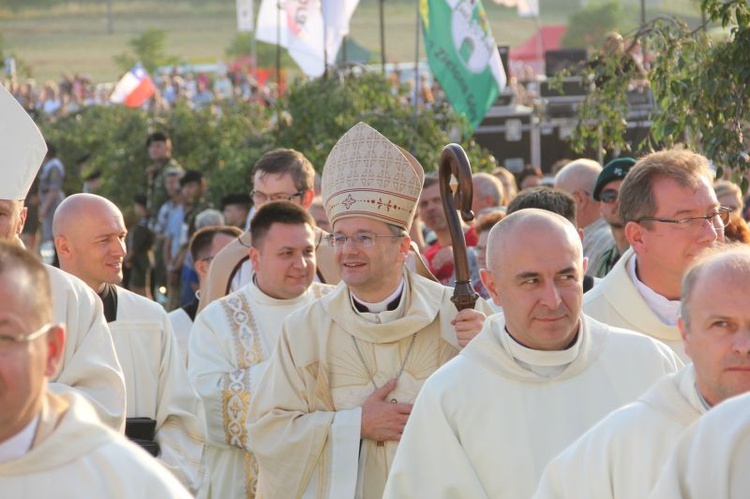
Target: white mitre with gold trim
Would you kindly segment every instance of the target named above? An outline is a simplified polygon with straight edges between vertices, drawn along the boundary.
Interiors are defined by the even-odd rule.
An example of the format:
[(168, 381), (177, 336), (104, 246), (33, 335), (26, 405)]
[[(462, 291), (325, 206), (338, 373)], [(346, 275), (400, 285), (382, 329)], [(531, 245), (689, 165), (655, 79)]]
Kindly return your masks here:
[(327, 216), (332, 227), (339, 218), (364, 217), (395, 225), (409, 231), (423, 186), (424, 172), (422, 166), (410, 153), (392, 143), (385, 137), (367, 124), (359, 122), (338, 140), (327, 158), (322, 175), (322, 195)]
[(44, 159), (47, 150), (47, 146), (39, 129), (29, 115), (4, 86), (0, 84), (0, 199), (9, 200), (22, 200), (26, 197)]

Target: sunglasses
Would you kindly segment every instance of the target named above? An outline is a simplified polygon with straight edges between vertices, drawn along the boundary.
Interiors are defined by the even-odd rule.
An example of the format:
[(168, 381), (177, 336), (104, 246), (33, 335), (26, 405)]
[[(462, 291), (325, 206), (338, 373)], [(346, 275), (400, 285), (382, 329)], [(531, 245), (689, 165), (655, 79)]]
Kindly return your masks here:
[(599, 197), (600, 201), (604, 203), (609, 204), (616, 202), (618, 198), (618, 191), (611, 189), (607, 189), (600, 192)]

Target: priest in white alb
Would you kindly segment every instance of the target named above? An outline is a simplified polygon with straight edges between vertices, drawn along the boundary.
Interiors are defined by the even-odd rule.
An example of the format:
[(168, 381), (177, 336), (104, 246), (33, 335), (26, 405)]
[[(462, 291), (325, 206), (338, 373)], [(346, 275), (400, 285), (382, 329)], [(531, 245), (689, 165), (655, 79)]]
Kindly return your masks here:
[(746, 327), (750, 322), (750, 248), (744, 245), (713, 250), (699, 258), (689, 269), (682, 283), (682, 312), (678, 324), (682, 333), (686, 352), (693, 362), (678, 373), (666, 376), (636, 401), (609, 415), (552, 461), (545, 471), (535, 498), (605, 499), (610, 498), (646, 498), (679, 438), (686, 428), (714, 406), (726, 399), (750, 390), (750, 330)]
[(725, 401), (691, 426), (681, 437), (648, 499), (747, 499), (750, 488), (750, 475), (748, 468), (750, 457), (750, 394), (744, 394)]
[(257, 466), (253, 453), (253, 442), (248, 436), (250, 400), (267, 365), (267, 361), (276, 346), (284, 318), (332, 290), (333, 286), (313, 282), (315, 274), (315, 225), (311, 216), (301, 207), (286, 201), (278, 201), (265, 204), (255, 212), (250, 229), (252, 245), (248, 253), (254, 269), (253, 280), (239, 290), (213, 302), (197, 316), (190, 338), (189, 375), (204, 403), (207, 423), (206, 474), (203, 492), (205, 497), (221, 499), (242, 499), (254, 497), (257, 483)]
[(450, 299), (452, 290), (404, 268), (410, 251), (409, 230), (422, 187), (424, 172), (414, 157), (362, 122), (351, 128), (334, 146), (324, 166), (322, 194), (333, 232), (329, 238), (343, 279), (334, 291), (288, 317), (264, 375), (251, 399), (249, 437), (260, 468), (258, 495), (267, 498), (313, 497), (318, 498), (381, 498), (385, 481), (411, 406), (426, 378), (459, 351), (460, 345), (478, 333), (488, 306), (480, 299), (475, 310), (467, 309), (457, 313)]
[[(55, 320), (66, 325), (67, 339), (63, 356), (56, 374), (51, 375), (49, 386), (53, 392), (62, 393), (74, 388), (90, 402), (103, 422), (114, 430), (123, 431), (125, 422), (125, 389), (122, 371), (118, 362), (110, 334), (103, 316), (101, 303), (90, 289), (78, 279), (52, 266), (45, 266), (51, 280)], [(0, 173), (0, 239), (9, 240), (22, 246), (20, 237), (27, 214), (24, 201), (43, 161), (47, 148), (41, 133), (27, 113), (4, 87), (0, 85)]]
[(127, 392), (127, 414), (126, 435), (148, 450), (190, 490), (197, 491), (202, 479), (202, 463), (205, 433), (202, 404), (190, 382), (166, 313), (160, 304), (115, 285), (122, 281), (122, 263), (126, 253), (125, 238), (127, 233), (121, 212), (112, 202), (95, 194), (76, 194), (66, 198), (59, 206), (52, 221), (55, 244), (62, 269), (82, 279), (91, 289), (96, 291), (104, 304), (104, 310), (125, 377)]
[(190, 498), (190, 494), (165, 470), (156, 464), (150, 456), (119, 434), (103, 425), (92, 406), (74, 389), (57, 396), (48, 389), (48, 380), (57, 370), (64, 354), (65, 326), (54, 321), (48, 273), (38, 259), (17, 245), (0, 240), (0, 494), (4, 498), (34, 498), (51, 497), (63, 499), (118, 497), (123, 499), (160, 498)]
[(706, 157), (686, 150), (666, 150), (647, 155), (639, 159), (624, 179), (619, 192), (620, 216), (630, 248), (624, 253), (615, 266), (592, 290), (585, 295), (583, 309), (586, 314), (602, 322), (640, 332), (662, 341), (675, 351), (684, 361), (688, 361), (677, 324), (680, 306), (680, 283), (686, 268), (702, 250), (724, 242), (724, 228), (729, 218), (730, 210), (720, 207), (712, 185), (714, 180)]
[(552, 212), (525, 208), (504, 218), (491, 229), (488, 244), (487, 268), (482, 271), (482, 280), (496, 303), (505, 311), (488, 318), (481, 333), (456, 357), (429, 378), (418, 397), (400, 443), (386, 487), (384, 498), (442, 497), (493, 498), (526, 498), (533, 494), (546, 463), (612, 410), (632, 401), (665, 374), (675, 372), (682, 365), (676, 355), (664, 345), (641, 334), (610, 327), (581, 314), (582, 282), (585, 268), (581, 242), (575, 227), (566, 219)]

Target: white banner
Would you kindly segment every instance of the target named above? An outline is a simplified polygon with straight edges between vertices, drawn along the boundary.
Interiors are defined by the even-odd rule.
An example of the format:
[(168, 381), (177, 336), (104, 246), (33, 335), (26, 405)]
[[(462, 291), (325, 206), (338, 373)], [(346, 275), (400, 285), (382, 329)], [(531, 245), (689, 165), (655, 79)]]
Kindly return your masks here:
[(517, 12), (520, 17), (539, 17), (539, 0), (494, 0), (495, 3), (508, 7), (517, 7)]
[(315, 77), (324, 74), (324, 25), (326, 29), (325, 44), (328, 64), (334, 63), (343, 38), (348, 33), (350, 20), (359, 0), (324, 0), (322, 6), (320, 0), (262, 0), (256, 30), (256, 40), (286, 47), (292, 57), (306, 75)]
[(237, 28), (239, 32), (246, 32), (253, 31), (254, 25), (254, 11), (253, 13), (254, 4), (253, 0), (236, 0)]

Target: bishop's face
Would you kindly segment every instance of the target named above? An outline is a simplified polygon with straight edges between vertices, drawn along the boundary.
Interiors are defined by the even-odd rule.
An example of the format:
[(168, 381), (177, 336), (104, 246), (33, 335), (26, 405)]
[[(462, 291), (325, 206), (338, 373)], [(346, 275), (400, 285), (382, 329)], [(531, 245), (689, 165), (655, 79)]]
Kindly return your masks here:
[(22, 230), (24, 225), (27, 211), (22, 201), (0, 199), (0, 239), (6, 240), (20, 236)]
[[(342, 279), (349, 287), (352, 293), (362, 300), (373, 303), (383, 300), (395, 291), (401, 281), (403, 265), (409, 250), (410, 238), (406, 235), (387, 237), (381, 236), (391, 236), (392, 232), (386, 223), (362, 217), (352, 217), (336, 221), (333, 228), (333, 234), (347, 237), (345, 244), (335, 249), (335, 259), (341, 268)], [(376, 236), (372, 247), (366, 247), (357, 243), (355, 238), (358, 233), (370, 233)]]

